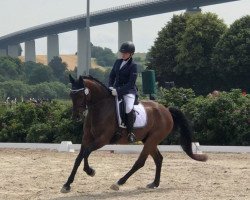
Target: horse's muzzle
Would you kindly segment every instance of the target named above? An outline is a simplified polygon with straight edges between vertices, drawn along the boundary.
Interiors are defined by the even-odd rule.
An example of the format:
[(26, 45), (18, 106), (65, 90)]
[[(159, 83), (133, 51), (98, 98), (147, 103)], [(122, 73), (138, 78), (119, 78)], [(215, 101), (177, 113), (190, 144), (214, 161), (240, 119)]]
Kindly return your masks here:
[(77, 121), (75, 122), (79, 122), (83, 120), (83, 115), (84, 117), (83, 113), (85, 112), (85, 109), (81, 109), (75, 110), (73, 108), (71, 119)]

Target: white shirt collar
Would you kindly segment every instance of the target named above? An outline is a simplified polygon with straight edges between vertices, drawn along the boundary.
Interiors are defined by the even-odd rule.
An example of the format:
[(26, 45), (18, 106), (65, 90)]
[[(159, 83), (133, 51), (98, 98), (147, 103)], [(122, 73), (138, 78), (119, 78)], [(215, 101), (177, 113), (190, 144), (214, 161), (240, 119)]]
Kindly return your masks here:
[(126, 63), (132, 58), (130, 57), (129, 59), (125, 60), (123, 60), (120, 66), (120, 68), (121, 70), (123, 66), (127, 64)]

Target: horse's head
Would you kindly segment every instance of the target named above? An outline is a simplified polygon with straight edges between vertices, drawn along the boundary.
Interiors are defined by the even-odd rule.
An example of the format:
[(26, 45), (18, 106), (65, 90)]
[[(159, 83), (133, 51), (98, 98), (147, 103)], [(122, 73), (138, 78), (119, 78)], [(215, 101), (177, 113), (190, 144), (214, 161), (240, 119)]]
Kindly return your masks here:
[(69, 78), (72, 85), (70, 96), (72, 100), (73, 104), (73, 119), (77, 119), (79, 120), (82, 115), (83, 111), (85, 111), (88, 107), (100, 105), (98, 103), (103, 100), (107, 98), (112, 98), (112, 96), (108, 88), (102, 83), (96, 79), (90, 76), (84, 77), (80, 76), (79, 79), (75, 79), (70, 75), (69, 74)]
[(75, 80), (70, 74), (69, 77), (72, 86), (71, 89), (70, 96), (72, 100), (73, 106), (73, 110), (72, 108), (73, 113), (72, 114), (72, 118), (75, 119), (80, 120), (84, 111), (87, 109), (87, 101), (89, 93), (89, 89), (85, 86), (83, 78), (80, 75), (79, 79), (77, 79)]

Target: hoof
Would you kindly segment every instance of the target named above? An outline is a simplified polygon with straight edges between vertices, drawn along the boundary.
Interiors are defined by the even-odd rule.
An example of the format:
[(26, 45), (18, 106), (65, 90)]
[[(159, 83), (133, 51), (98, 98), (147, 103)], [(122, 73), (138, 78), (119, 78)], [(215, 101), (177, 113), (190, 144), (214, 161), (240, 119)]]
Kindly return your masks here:
[(61, 193), (66, 193), (70, 192), (70, 188), (71, 190), (70, 186), (66, 186), (64, 185), (61, 190)]
[(145, 187), (151, 189), (156, 189), (158, 186), (154, 183), (150, 183), (152, 184), (149, 184)]
[(87, 174), (92, 177), (94, 177), (96, 173), (94, 169), (93, 168), (90, 174)]
[(90, 168), (89, 168), (88, 172), (87, 170), (84, 170), (87, 174), (88, 175), (92, 177), (94, 177), (96, 173), (94, 169)]
[(110, 187), (110, 189), (117, 191), (119, 190), (119, 186), (116, 182), (114, 185), (113, 183)]

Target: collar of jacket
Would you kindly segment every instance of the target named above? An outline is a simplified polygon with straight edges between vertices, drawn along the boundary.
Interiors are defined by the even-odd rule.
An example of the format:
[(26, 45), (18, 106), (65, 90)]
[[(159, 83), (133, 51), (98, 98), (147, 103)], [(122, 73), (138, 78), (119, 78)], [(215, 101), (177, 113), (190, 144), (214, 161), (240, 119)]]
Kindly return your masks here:
[(132, 63), (133, 59), (132, 56), (125, 65), (120, 69), (120, 66), (123, 61), (123, 59), (120, 59), (119, 64), (119, 70), (124, 70), (122, 69), (126, 68), (126, 66), (130, 65)]

